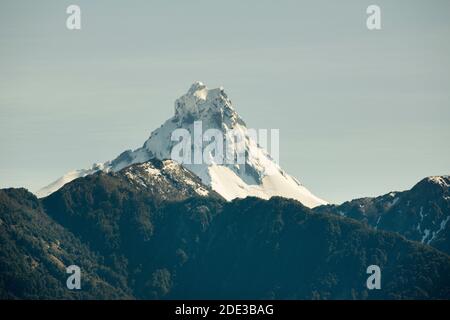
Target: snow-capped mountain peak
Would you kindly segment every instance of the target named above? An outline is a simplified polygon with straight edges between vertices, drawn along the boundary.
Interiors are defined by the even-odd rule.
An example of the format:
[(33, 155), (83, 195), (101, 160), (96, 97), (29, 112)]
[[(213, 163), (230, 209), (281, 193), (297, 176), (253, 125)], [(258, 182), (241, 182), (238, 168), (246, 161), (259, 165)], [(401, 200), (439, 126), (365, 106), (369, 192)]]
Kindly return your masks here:
[[(175, 130), (184, 130), (192, 139), (189, 147), (192, 151), (191, 161), (180, 163), (200, 178), (205, 185), (209, 186), (215, 191), (228, 200), (250, 196), (254, 196), (267, 199), (273, 196), (281, 196), (298, 200), (308, 207), (313, 207), (327, 202), (315, 196), (294, 178), (283, 171), (266, 150), (261, 147), (255, 137), (235, 110), (223, 88), (208, 89), (202, 82), (194, 82), (186, 93), (175, 101), (175, 114), (159, 128), (152, 132), (150, 136), (141, 148), (125, 151), (116, 158), (92, 169), (75, 171), (38, 192), (38, 196), (44, 196), (58, 189), (64, 184), (77, 177), (77, 172), (82, 176), (99, 170), (112, 171), (118, 171), (134, 163), (142, 163), (154, 158), (162, 160), (167, 159), (173, 159), (173, 148), (181, 143), (172, 137)], [(217, 145), (223, 146), (223, 158), (217, 157), (217, 150), (206, 152), (209, 141), (195, 139), (196, 135), (206, 133), (211, 128), (221, 133), (220, 143), (214, 140)], [(239, 161), (234, 161), (238, 154), (246, 155)], [(202, 150), (201, 155), (195, 154), (196, 150)], [(238, 142), (235, 138), (236, 134), (240, 137)]]
[(202, 82), (196, 81), (190, 88), (187, 93), (182, 96), (175, 101), (175, 115), (173, 119), (180, 125), (189, 124), (193, 121), (205, 121), (214, 122), (210, 124), (215, 125), (220, 129), (224, 123), (228, 128), (232, 128), (238, 123), (242, 123), (245, 125), (238, 115), (235, 111), (223, 88), (208, 89)]

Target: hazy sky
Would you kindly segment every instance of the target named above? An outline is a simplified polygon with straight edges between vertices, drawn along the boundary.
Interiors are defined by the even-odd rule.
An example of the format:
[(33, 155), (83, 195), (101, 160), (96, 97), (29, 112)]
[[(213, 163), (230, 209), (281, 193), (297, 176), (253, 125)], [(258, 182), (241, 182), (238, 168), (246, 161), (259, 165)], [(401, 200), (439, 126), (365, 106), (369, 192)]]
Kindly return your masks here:
[[(236, 109), (251, 128), (280, 128), (280, 165), (307, 186), (315, 194), (331, 202), (340, 202), (357, 197), (379, 195), (390, 191), (407, 189), (425, 176), (450, 174), (450, 1), (381, 1), (377, 0), (333, 1), (110, 1), (42, 1), (0, 0), (0, 187), (23, 186), (35, 191), (69, 171), (112, 159), (125, 149), (140, 147), (152, 132), (174, 113), (174, 99), (185, 92), (196, 79), (211, 87), (224, 86)], [(66, 7), (77, 3), (82, 9), (82, 31), (69, 31), (66, 27)], [(366, 9), (371, 3), (381, 6), (382, 30), (369, 32), (366, 27)]]

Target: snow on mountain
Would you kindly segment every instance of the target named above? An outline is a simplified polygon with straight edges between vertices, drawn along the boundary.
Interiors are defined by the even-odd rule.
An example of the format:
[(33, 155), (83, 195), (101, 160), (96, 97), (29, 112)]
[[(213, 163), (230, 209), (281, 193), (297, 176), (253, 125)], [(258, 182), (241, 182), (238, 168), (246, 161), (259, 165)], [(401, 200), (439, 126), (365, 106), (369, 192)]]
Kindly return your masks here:
[(71, 171), (67, 173), (55, 181), (48, 185), (35, 192), (35, 195), (39, 198), (45, 197), (50, 194), (57, 190), (66, 184), (78, 178), (87, 176), (96, 172), (100, 170), (108, 170), (108, 162), (104, 163), (99, 163), (101, 164), (96, 163), (89, 169), (82, 169)]
[(409, 190), (398, 192), (393, 192), (374, 198), (364, 198), (351, 200), (340, 205), (331, 205), (315, 208), (316, 212), (334, 213), (361, 221), (377, 229), (397, 232), (409, 239), (431, 245), (446, 253), (450, 253), (450, 176), (445, 175), (441, 176), (431, 176), (421, 180)]
[(163, 160), (153, 159), (146, 162), (131, 165), (117, 172), (111, 172), (112, 176), (117, 177), (122, 177), (126, 179), (127, 183), (133, 185), (136, 189), (151, 193), (159, 198), (170, 199), (174, 199), (174, 192), (182, 199), (193, 195), (206, 196), (210, 195), (210, 189), (203, 184), (200, 179), (191, 172), (173, 160)]
[[(172, 135), (175, 129), (184, 129), (193, 137), (198, 129), (198, 125), (201, 121), (201, 129), (204, 134), (209, 129), (217, 129), (223, 133), (224, 161), (218, 162), (216, 157), (207, 152), (201, 157), (202, 163), (182, 163), (184, 167), (191, 171), (200, 178), (205, 185), (209, 186), (227, 200), (249, 196), (254, 196), (267, 199), (273, 196), (279, 196), (296, 199), (306, 206), (313, 207), (327, 203), (314, 195), (294, 178), (284, 172), (266, 151), (260, 147), (244, 122), (234, 109), (231, 102), (222, 88), (208, 89), (202, 82), (195, 82), (190, 88), (188, 92), (175, 101), (175, 115), (169, 119), (159, 128), (153, 131), (142, 147), (135, 150), (127, 150), (111, 161), (95, 165), (90, 169), (73, 171), (37, 192), (38, 197), (43, 197), (57, 190), (62, 186), (74, 179), (90, 174), (99, 170), (112, 171), (118, 171), (134, 163), (142, 163), (154, 158), (161, 159), (171, 159), (172, 148), (180, 143), (172, 140)], [(194, 139), (191, 146), (193, 155), (197, 146), (203, 151), (207, 143)], [(229, 155), (234, 155), (238, 153), (245, 154), (245, 160), (241, 162), (228, 161)], [(244, 138), (237, 142), (233, 135), (237, 132)]]

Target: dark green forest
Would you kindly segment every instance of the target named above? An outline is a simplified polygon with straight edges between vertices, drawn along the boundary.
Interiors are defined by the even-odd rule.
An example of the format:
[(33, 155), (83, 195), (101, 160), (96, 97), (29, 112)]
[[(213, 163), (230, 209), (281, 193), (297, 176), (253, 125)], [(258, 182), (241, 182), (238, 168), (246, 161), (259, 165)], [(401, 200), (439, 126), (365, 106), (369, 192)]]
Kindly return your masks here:
[[(450, 258), (447, 254), (393, 232), (375, 230), (365, 223), (329, 212), (314, 211), (293, 200), (276, 197), (266, 200), (251, 197), (227, 202), (213, 193), (208, 197), (201, 197), (192, 192), (177, 193), (172, 200), (162, 190), (168, 190), (179, 182), (167, 180), (161, 190), (143, 190), (129, 184), (121, 174), (99, 173), (73, 181), (46, 198), (40, 200), (24, 189), (0, 189), (0, 294), (3, 299), (271, 299), (448, 299), (450, 295)], [(382, 272), (382, 290), (368, 290), (366, 286), (366, 267), (373, 264), (380, 266)], [(66, 267), (73, 264), (78, 265), (82, 272), (81, 290), (66, 289)]]

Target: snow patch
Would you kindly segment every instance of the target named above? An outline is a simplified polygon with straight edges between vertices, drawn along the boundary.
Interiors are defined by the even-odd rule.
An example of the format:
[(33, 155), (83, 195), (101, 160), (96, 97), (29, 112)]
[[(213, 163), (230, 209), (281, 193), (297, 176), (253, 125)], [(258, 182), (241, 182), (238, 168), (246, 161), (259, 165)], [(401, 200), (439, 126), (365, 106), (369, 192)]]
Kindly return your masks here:
[(380, 215), (378, 218), (375, 226), (374, 229), (377, 230), (377, 229), (382, 217)]
[[(438, 184), (444, 187), (450, 187), (450, 184), (446, 181), (445, 177), (441, 176), (432, 176), (427, 178), (428, 180), (429, 181), (433, 183)], [(448, 181), (448, 177), (446, 177), (447, 179)]]
[(421, 240), (421, 243), (424, 243), (428, 236), (429, 236), (430, 232), (430, 230), (429, 229), (425, 229), (424, 232), (424, 234)]

